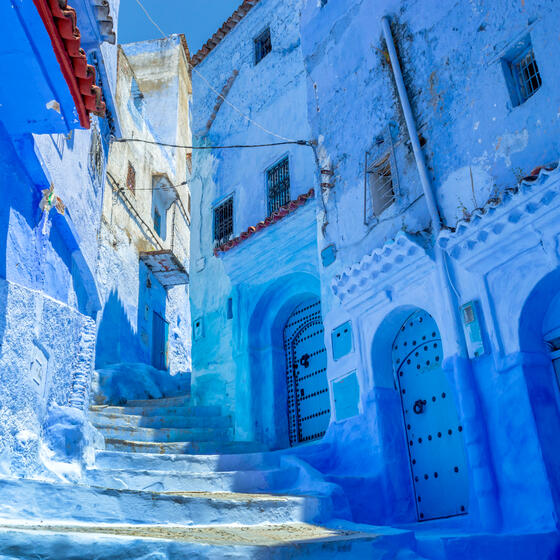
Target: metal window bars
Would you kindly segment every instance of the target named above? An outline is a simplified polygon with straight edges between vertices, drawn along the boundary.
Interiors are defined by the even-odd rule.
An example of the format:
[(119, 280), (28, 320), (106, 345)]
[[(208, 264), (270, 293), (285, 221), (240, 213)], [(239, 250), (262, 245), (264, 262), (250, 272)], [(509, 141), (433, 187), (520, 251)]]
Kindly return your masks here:
[(266, 55), (270, 53), (272, 49), (271, 36), (270, 28), (266, 28), (261, 34), (254, 39), (255, 57), (255, 64), (258, 64)]
[(214, 208), (214, 218), (213, 222), (214, 232), (214, 240), (216, 244), (220, 245), (228, 241), (233, 233), (233, 197), (231, 197), (222, 203)]
[(91, 139), (89, 154), (89, 170), (95, 186), (100, 186), (102, 180), (104, 163), (103, 150), (100, 133), (97, 126), (92, 126)]
[(267, 183), (268, 217), (275, 212), (281, 207), (290, 202), (290, 188), (289, 161), (287, 157), (267, 171)]
[(534, 54), (533, 48), (523, 53), (519, 59), (513, 63), (514, 72), (517, 78), (522, 102), (526, 101), (530, 97), (542, 86), (542, 80)]
[(126, 181), (126, 185), (129, 190), (134, 194), (135, 194), (136, 181), (136, 175), (135, 170), (131, 163), (129, 161), (128, 166), (128, 168)]

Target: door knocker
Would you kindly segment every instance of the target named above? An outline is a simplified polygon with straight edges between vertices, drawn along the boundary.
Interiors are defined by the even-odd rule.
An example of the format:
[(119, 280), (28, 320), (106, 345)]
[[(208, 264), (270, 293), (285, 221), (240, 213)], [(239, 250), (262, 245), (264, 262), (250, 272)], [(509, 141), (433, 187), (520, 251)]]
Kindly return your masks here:
[(310, 357), (308, 354), (304, 354), (301, 358), (300, 360), (300, 364), (304, 367), (306, 368), (309, 367), (309, 361)]
[(413, 408), (414, 413), (419, 414), (421, 414), (424, 410), (424, 408), (428, 401), (419, 399), (414, 403)]

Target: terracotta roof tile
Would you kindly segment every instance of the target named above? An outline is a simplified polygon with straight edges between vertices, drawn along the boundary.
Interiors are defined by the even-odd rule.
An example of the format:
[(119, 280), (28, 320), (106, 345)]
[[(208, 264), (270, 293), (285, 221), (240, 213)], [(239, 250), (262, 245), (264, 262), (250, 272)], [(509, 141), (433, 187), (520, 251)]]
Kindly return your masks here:
[(87, 63), (86, 53), (81, 47), (81, 37), (77, 24), (76, 11), (68, 5), (66, 0), (33, 0), (51, 40), (55, 54), (69, 88), (77, 110), (81, 126), (85, 128), (90, 128), (90, 112), (99, 116), (105, 116), (106, 107), (103, 100), (101, 88), (95, 84), (96, 80), (95, 68)]
[(235, 247), (258, 232), (281, 220), (285, 217), (290, 214), (303, 205), (310, 199), (314, 197), (314, 189), (312, 188), (306, 193), (301, 195), (295, 200), (291, 201), (266, 218), (255, 226), (252, 226), (235, 238), (230, 241), (219, 246), (214, 249), (214, 254), (216, 257), (220, 253), (227, 252)]
[(199, 64), (227, 35), (243, 18), (260, 0), (244, 0), (238, 8), (195, 55), (192, 58), (192, 65), (195, 66)]

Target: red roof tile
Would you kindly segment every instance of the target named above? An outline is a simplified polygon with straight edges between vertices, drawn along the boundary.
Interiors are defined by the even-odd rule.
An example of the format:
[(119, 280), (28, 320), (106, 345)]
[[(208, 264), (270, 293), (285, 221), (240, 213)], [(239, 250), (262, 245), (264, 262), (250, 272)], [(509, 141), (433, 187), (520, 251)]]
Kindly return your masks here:
[(76, 11), (68, 5), (66, 0), (33, 0), (51, 40), (55, 54), (69, 88), (77, 110), (81, 126), (86, 129), (90, 127), (90, 112), (99, 116), (105, 116), (106, 107), (102, 97), (102, 89), (95, 84), (96, 78), (95, 68), (87, 63), (86, 53), (81, 47), (81, 37), (77, 24)]
[(310, 199), (314, 197), (314, 189), (312, 188), (306, 193), (299, 196), (296, 200), (292, 201), (281, 207), (263, 221), (259, 222), (256, 226), (252, 226), (235, 238), (230, 241), (219, 246), (214, 249), (214, 255), (217, 256), (221, 252), (226, 252), (235, 247), (258, 232), (281, 220), (285, 217), (293, 212), (298, 208), (302, 206)]
[(243, 18), (260, 0), (244, 0), (238, 8), (218, 30), (192, 58), (192, 65), (195, 66), (199, 64), (223, 39)]

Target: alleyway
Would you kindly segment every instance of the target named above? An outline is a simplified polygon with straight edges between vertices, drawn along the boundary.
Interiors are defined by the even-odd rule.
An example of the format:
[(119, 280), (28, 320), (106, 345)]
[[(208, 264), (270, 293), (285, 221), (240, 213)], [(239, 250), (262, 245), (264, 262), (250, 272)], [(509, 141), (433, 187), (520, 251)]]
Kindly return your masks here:
[[(168, 560), (191, 559), (560, 560), (560, 153), (559, 0), (485, 0), (437, 2), (410, 0), (240, 0), (222, 23), (225, 0), (192, 3), (121, 0), (4, 0), (0, 5), (0, 194), (0, 560)], [(205, 41), (192, 39), (211, 21), (213, 32)]]

